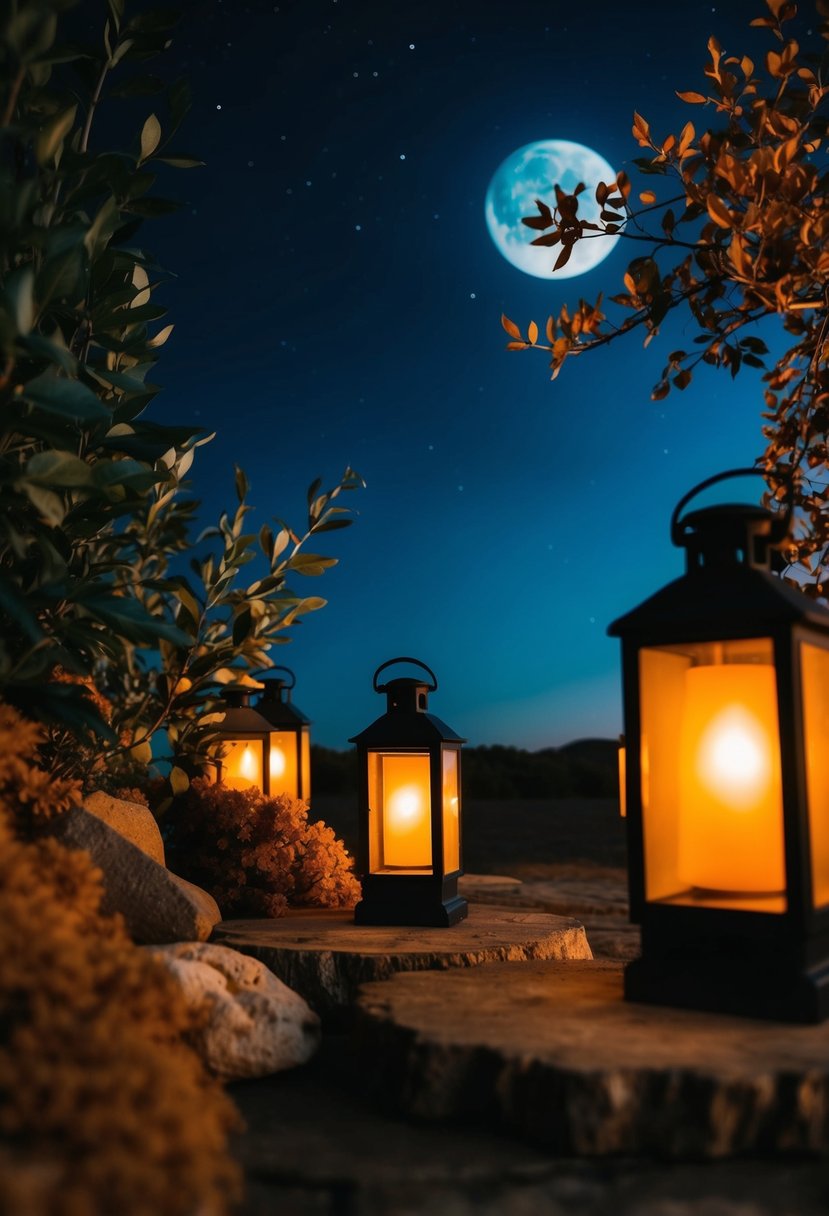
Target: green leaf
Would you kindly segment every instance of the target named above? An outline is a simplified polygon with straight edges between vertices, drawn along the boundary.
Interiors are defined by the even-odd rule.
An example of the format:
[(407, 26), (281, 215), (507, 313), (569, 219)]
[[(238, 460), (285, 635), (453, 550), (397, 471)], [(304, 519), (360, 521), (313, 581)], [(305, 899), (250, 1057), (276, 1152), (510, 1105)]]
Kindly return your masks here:
[(92, 470), (87, 463), (72, 453), (64, 451), (44, 451), (33, 456), (28, 462), (25, 468), (25, 477), (29, 480), (48, 487), (79, 488), (89, 486), (92, 482)]
[(152, 643), (159, 639), (164, 639), (177, 646), (191, 647), (193, 639), (176, 626), (151, 615), (138, 601), (132, 598), (110, 594), (95, 593), (86, 595), (79, 601), (89, 614), (112, 626), (131, 641)]
[(25, 685), (10, 685), (7, 694), (9, 700), (37, 721), (67, 727), (76, 735), (83, 738), (90, 733), (112, 744), (118, 744), (117, 735), (100, 715), (82, 686), (43, 682)]
[(157, 156), (155, 159), (160, 162), (176, 168), (187, 169), (205, 166), (205, 162), (197, 158), (184, 156)]
[(17, 586), (4, 575), (0, 574), (0, 606), (32, 642), (37, 643), (45, 636), (28, 600), (21, 593)]
[(150, 114), (143, 126), (140, 138), (140, 163), (148, 159), (157, 148), (161, 139), (161, 127), (158, 119), (155, 114)]
[(249, 608), (244, 608), (236, 617), (233, 622), (232, 635), (234, 647), (239, 647), (247, 638), (250, 632), (252, 621), (252, 615)]
[(31, 267), (17, 269), (7, 276), (3, 294), (13, 316), (18, 334), (25, 337), (31, 331), (34, 315), (34, 304), (33, 293), (34, 277)]
[(115, 30), (119, 33), (124, 17), (124, 0), (107, 0), (109, 10)]
[(109, 412), (95, 394), (80, 381), (57, 377), (45, 373), (23, 385), (22, 398), (44, 412), (73, 420), (82, 425), (97, 422), (109, 417)]
[(63, 500), (57, 493), (31, 482), (23, 482), (20, 487), (35, 507), (45, 522), (52, 527), (60, 527), (66, 517), (66, 506)]
[(48, 360), (58, 366), (71, 377), (77, 373), (78, 367), (78, 361), (65, 346), (35, 333), (31, 333), (20, 339), (20, 345), (37, 358)]
[(301, 574), (309, 576), (317, 576), (323, 574), (324, 570), (337, 564), (337, 559), (324, 557), (320, 555), (300, 552), (292, 556), (287, 563), (290, 568)]
[(189, 777), (183, 769), (177, 766), (173, 766), (170, 773), (170, 784), (175, 796), (181, 794), (188, 790), (190, 783)]
[(328, 519), (315, 525), (312, 530), (315, 534), (350, 527), (354, 520), (350, 519)]
[(42, 166), (53, 160), (67, 135), (74, 125), (77, 109), (77, 104), (57, 114), (49, 123), (43, 126), (38, 134), (35, 146), (35, 153), (38, 164)]
[[(68, 299), (73, 305), (83, 293), (83, 274), (85, 267), (85, 256), (82, 245), (78, 247), (67, 250), (45, 260), (36, 278), (35, 295), (41, 314), (55, 300)], [(79, 239), (83, 241), (83, 229)]]
[(92, 224), (84, 236), (84, 243), (91, 259), (95, 258), (106, 245), (120, 222), (120, 213), (118, 205), (113, 197), (108, 197), (100, 208)]

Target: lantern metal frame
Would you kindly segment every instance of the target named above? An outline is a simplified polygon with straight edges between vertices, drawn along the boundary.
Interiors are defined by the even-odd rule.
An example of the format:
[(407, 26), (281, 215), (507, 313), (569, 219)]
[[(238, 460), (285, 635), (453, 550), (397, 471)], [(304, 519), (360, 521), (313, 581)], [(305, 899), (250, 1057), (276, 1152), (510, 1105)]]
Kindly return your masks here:
[[(387, 712), (349, 741), (356, 744), (359, 773), (359, 828), (357, 864), (363, 895), (355, 910), (355, 924), (449, 927), (464, 919), (468, 913), (468, 902), (458, 894), (458, 880), (462, 872), (461, 747), (465, 740), (428, 710), (428, 695), (438, 689), (437, 678), (427, 665), (414, 658), (399, 657), (380, 664), (373, 677), (374, 691), (387, 696)], [(371, 832), (378, 809), (371, 806), (369, 775), (369, 754), (387, 755), (428, 755), (429, 767), (431, 872), (425, 873), (395, 873), (371, 871)], [(448, 750), (457, 754), (458, 868), (447, 872), (444, 862), (444, 814), (443, 757)], [(379, 673), (397, 663), (415, 664), (427, 672), (431, 682), (403, 677), (378, 685)]]
[[(251, 692), (247, 688), (227, 686), (223, 689), (222, 696), (225, 703), (224, 717), (215, 727), (218, 734), (223, 737), (223, 742), (260, 742), (262, 749), (262, 786), (252, 783), (252, 787), (259, 788), (265, 796), (270, 796), (270, 773), (269, 769), (270, 739), (273, 729), (270, 724), (258, 710), (250, 705)], [(216, 769), (216, 784), (223, 784), (222, 776), (225, 765), (221, 758), (216, 758), (213, 762)]]
[[(682, 498), (672, 515), (672, 541), (687, 550), (686, 573), (609, 626), (608, 634), (622, 639), (629, 893), (631, 921), (641, 925), (641, 956), (625, 967), (625, 997), (629, 1000), (800, 1022), (817, 1022), (829, 1016), (829, 903), (816, 908), (813, 895), (810, 815), (806, 774), (802, 653), (803, 642), (829, 652), (829, 611), (771, 573), (770, 551), (789, 534), (790, 514), (736, 503), (699, 509), (681, 519), (681, 512), (694, 495), (727, 477), (759, 474), (757, 469), (739, 469), (708, 478)], [(782, 912), (673, 904), (647, 896), (642, 784), (641, 653), (648, 648), (770, 638), (776, 679), (785, 867), (785, 889)]]
[(286, 792), (309, 805), (311, 788), (310, 757), (310, 729), (311, 721), (292, 701), (292, 691), (297, 683), (294, 672), (286, 667), (279, 666), (267, 669), (271, 672), (282, 671), (290, 677), (290, 683), (280, 677), (272, 678), (258, 676), (263, 688), (256, 703), (256, 711), (266, 720), (273, 731), (292, 734), (294, 738), (295, 756), (296, 792)]

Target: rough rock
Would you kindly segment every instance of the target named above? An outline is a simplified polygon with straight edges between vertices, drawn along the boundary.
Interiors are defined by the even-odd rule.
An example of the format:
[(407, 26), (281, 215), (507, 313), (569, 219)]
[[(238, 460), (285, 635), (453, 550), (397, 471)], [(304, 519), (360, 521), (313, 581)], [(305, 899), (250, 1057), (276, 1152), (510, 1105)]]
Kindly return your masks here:
[(57, 839), (70, 848), (88, 851), (104, 877), (103, 911), (122, 913), (128, 932), (136, 942), (147, 944), (206, 940), (222, 917), (218, 905), (208, 893), (172, 873), (94, 814), (77, 807), (54, 821), (52, 830)]
[(212, 939), (260, 959), (307, 999), (310, 1005), (324, 1017), (339, 1016), (353, 1004), (359, 985), (368, 981), (384, 979), (400, 971), (440, 970), (475, 967), (498, 961), (521, 961), (531, 959), (588, 959), (593, 957), (582, 925), (576, 920), (530, 911), (470, 904), (468, 919), (448, 928), (424, 928), (357, 926), (349, 910), (298, 910), (276, 920), (234, 920), (223, 922), (214, 932)]
[(83, 800), (84, 809), (102, 820), (121, 835), (146, 853), (155, 861), (161, 865), (166, 865), (163, 840), (157, 822), (149, 809), (142, 804), (114, 797), (102, 791), (95, 791)]
[(319, 1020), (301, 996), (285, 985), (261, 962), (226, 947), (212, 944), (184, 942), (151, 949), (180, 983), (189, 1007), (198, 1015), (200, 1026), (197, 1045), (203, 1058), (212, 1071), (225, 1081), (258, 1077), (306, 1063), (317, 1049), (320, 1037)]
[(247, 1198), (243, 1216), (333, 1216), (615, 1216), (827, 1216), (827, 1168), (825, 1160), (758, 1158), (683, 1163), (631, 1158), (562, 1158), (513, 1136), (469, 1124), (448, 1125), (401, 1118), (368, 1101), (358, 1077), (349, 1081), (340, 1074), (348, 1067), (350, 1047), (339, 1035), (325, 1035), (320, 1053), (303, 1069), (233, 1086), (231, 1093), (247, 1126), (236, 1140), (236, 1155), (245, 1169)]
[(470, 1120), (517, 1133), (553, 1152), (583, 1156), (626, 1155), (680, 1159), (716, 1158), (744, 1154), (825, 1154), (829, 1149), (829, 1026), (788, 1025), (635, 1004), (622, 1000), (622, 967), (616, 962), (575, 962), (502, 965), (438, 975), (399, 974), (386, 983), (367, 985), (360, 996), (355, 1032), (355, 1064), (373, 1091), (407, 1114), (431, 1120)]

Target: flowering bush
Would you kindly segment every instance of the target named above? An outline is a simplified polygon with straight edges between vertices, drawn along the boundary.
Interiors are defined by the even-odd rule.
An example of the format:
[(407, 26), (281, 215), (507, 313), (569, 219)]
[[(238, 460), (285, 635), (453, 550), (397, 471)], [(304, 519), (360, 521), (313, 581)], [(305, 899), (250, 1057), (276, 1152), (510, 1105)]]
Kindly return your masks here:
[(280, 916), (291, 906), (341, 907), (354, 905), (361, 890), (353, 872), (353, 861), (331, 828), (321, 822), (309, 822), (307, 805), (288, 796), (264, 797), (258, 790), (238, 791), (197, 778), (171, 813), (170, 863), (177, 872), (211, 892), (225, 914)]
[(120, 918), (101, 915), (102, 878), (87, 856), (47, 839), (22, 839), (51, 808), (58, 812), (77, 798), (77, 789), (68, 782), (53, 784), (34, 764), (39, 731), (6, 706), (0, 706), (0, 1211), (38, 1216), (151, 1216), (188, 1216), (196, 1211), (212, 1216), (227, 1212), (239, 1187), (238, 1171), (227, 1155), (227, 1136), (237, 1118), (234, 1109), (185, 1040), (193, 1027), (180, 990), (164, 968), (129, 941)]

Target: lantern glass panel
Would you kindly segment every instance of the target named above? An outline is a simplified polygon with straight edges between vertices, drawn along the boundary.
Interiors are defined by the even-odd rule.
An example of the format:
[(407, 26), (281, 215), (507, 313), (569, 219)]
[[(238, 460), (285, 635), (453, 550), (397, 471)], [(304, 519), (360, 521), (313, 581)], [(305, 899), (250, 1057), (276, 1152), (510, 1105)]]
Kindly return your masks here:
[(785, 912), (785, 862), (777, 694), (772, 641), (765, 638), (671, 645), (644, 649), (640, 652), (641, 724), (641, 793), (647, 900), (666, 903), (780, 913)]
[(369, 868), (372, 873), (432, 873), (432, 856), (430, 758), (429, 753), (368, 751), (368, 766), (370, 822), (369, 839)]
[(261, 739), (231, 740), (222, 759), (221, 782), (230, 789), (247, 790), (254, 788), (263, 789), (264, 744)]
[(445, 875), (460, 870), (459, 791), (459, 755), (457, 750), (446, 747), (443, 751), (442, 766), (443, 825), (443, 862)]
[(296, 798), (298, 787), (296, 735), (294, 731), (271, 731), (270, 738), (269, 773), (270, 780), (269, 789), (271, 795), (284, 793)]
[(303, 799), (306, 803), (309, 801), (311, 793), (311, 772), (310, 749), (310, 733), (307, 729), (303, 729), (301, 733), (301, 771), (303, 779), (302, 784), (302, 795)]
[(813, 901), (815, 908), (829, 904), (829, 784), (826, 773), (826, 742), (829, 737), (829, 650), (809, 643), (801, 643), (801, 654), (806, 781), (810, 832)]

